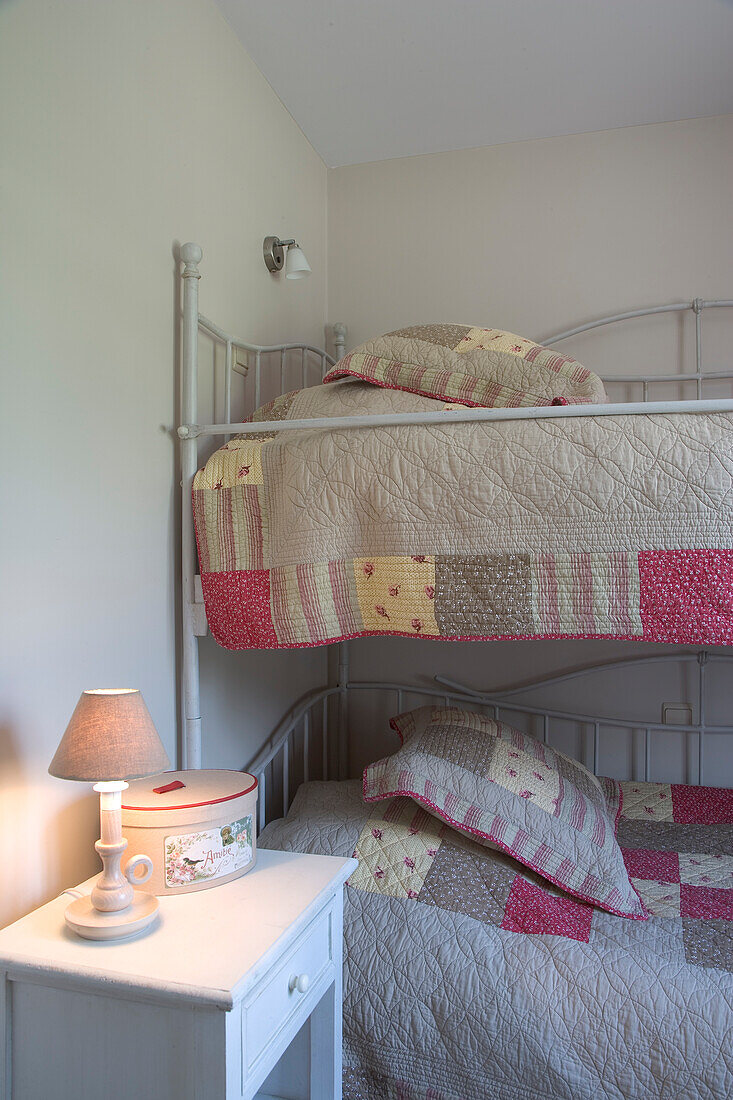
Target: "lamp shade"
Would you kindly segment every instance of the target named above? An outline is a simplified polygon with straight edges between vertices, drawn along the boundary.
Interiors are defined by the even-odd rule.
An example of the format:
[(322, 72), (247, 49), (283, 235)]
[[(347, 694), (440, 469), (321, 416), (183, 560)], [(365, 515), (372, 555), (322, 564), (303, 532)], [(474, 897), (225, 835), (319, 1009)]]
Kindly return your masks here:
[(169, 767), (170, 763), (140, 691), (136, 689), (100, 689), (84, 691), (81, 696), (49, 768), (51, 774), (60, 778), (90, 782), (127, 780), (155, 774)]
[(287, 250), (285, 269), (287, 279), (298, 279), (306, 276), (311, 273), (311, 268), (301, 248), (297, 245), (291, 245)]

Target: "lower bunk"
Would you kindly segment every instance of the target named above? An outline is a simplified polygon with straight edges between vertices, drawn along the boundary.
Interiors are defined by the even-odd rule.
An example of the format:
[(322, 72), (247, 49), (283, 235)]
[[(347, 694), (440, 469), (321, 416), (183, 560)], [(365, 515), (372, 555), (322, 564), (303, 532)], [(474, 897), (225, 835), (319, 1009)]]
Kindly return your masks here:
[(286, 817), (270, 823), (259, 837), (259, 847), (358, 857), (361, 865), (347, 883), (345, 907), (344, 1096), (347, 1100), (715, 1100), (733, 1094), (733, 791), (713, 788), (629, 781), (621, 784), (623, 799), (617, 834), (629, 875), (651, 918), (645, 921), (620, 917), (569, 897), (505, 854), (474, 842), (405, 797), (365, 804), (359, 780), (303, 783)]

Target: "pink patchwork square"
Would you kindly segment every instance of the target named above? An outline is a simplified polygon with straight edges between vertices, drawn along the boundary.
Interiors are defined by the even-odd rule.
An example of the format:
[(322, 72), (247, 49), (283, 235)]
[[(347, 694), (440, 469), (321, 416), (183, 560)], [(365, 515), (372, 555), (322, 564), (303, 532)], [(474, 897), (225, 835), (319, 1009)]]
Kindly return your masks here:
[(711, 644), (731, 644), (733, 640), (733, 552), (729, 550), (698, 550), (642, 551), (638, 556), (640, 587), (640, 612), (646, 640), (700, 645)]
[(733, 824), (733, 789), (722, 789), (711, 787), (676, 785), (671, 786), (672, 794), (674, 822), (685, 824)]
[(557, 897), (517, 875), (514, 880), (505, 908), (501, 928), (518, 933), (555, 935), (583, 942), (589, 941), (593, 911), (592, 907), (569, 897)]
[(680, 883), (679, 859), (677, 852), (640, 849), (622, 849), (624, 861), (630, 877), (667, 883)]
[(720, 919), (733, 921), (733, 889), (720, 889), (682, 884), (680, 888), (680, 911), (682, 917), (706, 920)]
[(226, 572), (202, 574), (202, 585), (208, 623), (212, 633), (218, 644), (228, 649), (255, 648), (276, 648), (280, 646), (272, 621), (270, 606), (270, 572), (266, 570), (239, 570)]

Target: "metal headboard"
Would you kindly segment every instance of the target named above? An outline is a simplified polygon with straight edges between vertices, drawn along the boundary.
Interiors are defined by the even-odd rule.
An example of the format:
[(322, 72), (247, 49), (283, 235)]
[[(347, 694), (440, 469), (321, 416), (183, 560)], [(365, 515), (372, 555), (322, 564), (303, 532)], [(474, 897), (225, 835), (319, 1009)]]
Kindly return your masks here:
[[(659, 731), (678, 733), (697, 740), (697, 773), (686, 776), (688, 783), (704, 784), (706, 734), (733, 734), (733, 725), (715, 725), (708, 723), (707, 668), (714, 663), (733, 664), (733, 656), (705, 651), (659, 654), (610, 661), (584, 666), (489, 692), (471, 688), (442, 675), (435, 676), (434, 684), (354, 681), (349, 678), (348, 643), (341, 643), (341, 665), (338, 684), (309, 692), (286, 713), (255, 757), (245, 767), (259, 782), (259, 829), (275, 816), (287, 813), (293, 793), (301, 781), (344, 776), (342, 736), (333, 744), (329, 702), (335, 698), (345, 704), (351, 694), (368, 692), (393, 696), (393, 714), (403, 712), (406, 695), (413, 699), (477, 709), (494, 718), (506, 718), (511, 723), (521, 718), (534, 724), (537, 737), (550, 745), (558, 723), (573, 723), (592, 728), (592, 754), (584, 763), (597, 775), (602, 735), (612, 732), (642, 733), (644, 741), (643, 775), (631, 775), (631, 779), (653, 780), (652, 734)], [(598, 715), (523, 702), (516, 697), (578, 679), (631, 667), (644, 667), (656, 664), (697, 666), (696, 686), (692, 703), (693, 723), (672, 725), (650, 720), (648, 715)], [(336, 725), (348, 720), (343, 708)]]

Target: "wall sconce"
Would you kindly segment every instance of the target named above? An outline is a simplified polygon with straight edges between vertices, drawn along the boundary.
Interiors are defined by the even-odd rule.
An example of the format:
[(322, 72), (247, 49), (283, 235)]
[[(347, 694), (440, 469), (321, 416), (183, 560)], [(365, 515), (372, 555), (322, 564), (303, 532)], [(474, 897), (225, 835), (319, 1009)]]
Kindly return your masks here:
[(295, 239), (282, 240), (274, 236), (269, 236), (264, 239), (263, 246), (263, 254), (265, 263), (270, 273), (277, 274), (285, 266), (286, 279), (297, 279), (310, 275), (311, 269), (305, 255)]

